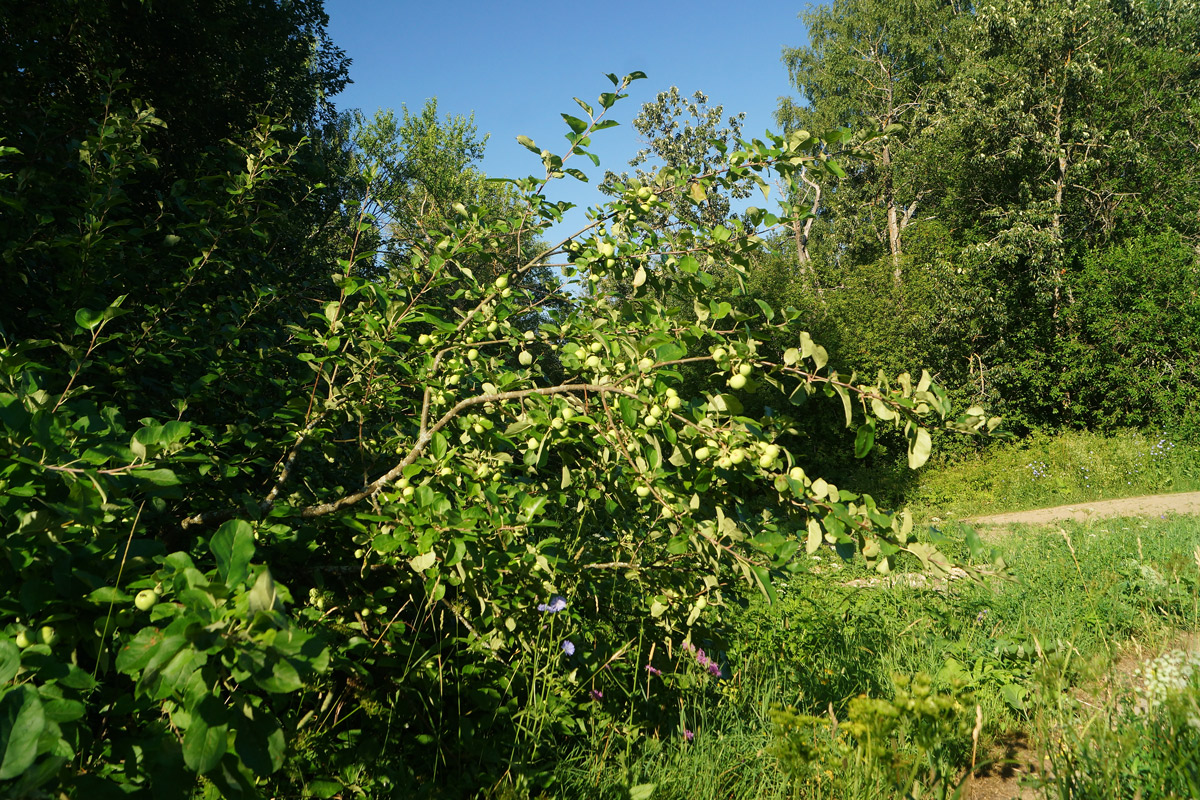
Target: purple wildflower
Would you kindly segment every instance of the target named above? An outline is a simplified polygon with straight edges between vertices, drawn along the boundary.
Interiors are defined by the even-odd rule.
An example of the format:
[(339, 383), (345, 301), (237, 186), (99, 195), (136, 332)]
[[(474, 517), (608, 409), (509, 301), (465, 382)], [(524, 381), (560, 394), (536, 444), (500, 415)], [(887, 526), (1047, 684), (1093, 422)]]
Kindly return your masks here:
[(654, 675), (660, 675), (663, 673), (658, 669), (649, 664), (645, 665), (645, 669), (649, 674)]
[(603, 692), (599, 690), (594, 689), (590, 691), (590, 695), (593, 700), (599, 700), (603, 698)]
[(551, 598), (550, 603), (542, 603), (537, 606), (538, 611), (544, 613), (558, 613), (564, 610), (567, 606), (567, 600), (562, 596), (556, 595)]
[(569, 656), (574, 655), (576, 648), (573, 642), (569, 640), (563, 640), (561, 647), (564, 653)]
[(694, 732), (688, 729), (684, 729), (683, 734), (684, 739), (688, 742), (692, 742), (694, 738)]
[(719, 665), (715, 662), (710, 661), (707, 667), (709, 673), (716, 677), (722, 677), (722, 671)]

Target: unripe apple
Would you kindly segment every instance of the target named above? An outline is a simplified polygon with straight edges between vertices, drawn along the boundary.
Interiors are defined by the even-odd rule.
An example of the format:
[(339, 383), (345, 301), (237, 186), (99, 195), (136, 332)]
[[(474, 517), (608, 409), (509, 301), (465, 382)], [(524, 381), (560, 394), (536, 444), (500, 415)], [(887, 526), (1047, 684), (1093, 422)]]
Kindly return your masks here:
[(638, 497), (644, 498), (648, 496), (651, 492), (650, 488), (644, 485), (640, 485), (636, 487), (635, 491)]
[(533, 330), (528, 330), (523, 333), (523, 339), (526, 341), (531, 342), (536, 339), (536, 334)]
[(499, 323), (494, 320), (487, 323), (486, 329), (488, 333), (495, 333), (499, 327)]
[(144, 589), (136, 595), (134, 603), (139, 611), (147, 611), (158, 603), (158, 594), (151, 589)]
[(729, 469), (732, 465), (732, 459), (727, 456), (723, 456), (717, 460), (717, 467), (724, 469)]
[(615, 266), (616, 262), (615, 258), (610, 257), (605, 259), (605, 267), (609, 269), (613, 268)]
[(758, 464), (760, 468), (764, 469), (768, 469), (774, 463), (775, 459), (767, 454), (763, 454), (758, 460)]
[(747, 381), (746, 377), (740, 374), (736, 374), (728, 380), (728, 385), (735, 390), (742, 390), (746, 385)]
[(789, 472), (789, 477), (793, 480), (801, 482), (805, 479), (805, 474), (801, 467), (795, 466)]
[(587, 351), (580, 347), (575, 350), (574, 354), (576, 358), (582, 360), (587, 357)]
[(509, 282), (509, 278), (505, 275), (501, 275), (495, 279), (494, 284), (496, 288), (500, 289), (504, 289), (508, 286)]
[(429, 335), (425, 334), (421, 334), (418, 338), (418, 344), (422, 346), (428, 346), (432, 341)]
[(707, 447), (699, 447), (695, 452), (695, 458), (702, 460), (707, 460), (711, 454), (711, 450)]
[(872, 538), (866, 541), (862, 549), (863, 555), (868, 558), (875, 558), (881, 551), (881, 547), (878, 541)]
[(537, 449), (539, 445), (538, 439), (534, 437), (530, 437), (527, 441), (526, 445), (527, 449), (532, 450)]
[(643, 200), (647, 200), (651, 198), (652, 194), (651, 190), (647, 187), (642, 187), (637, 190), (637, 195), (638, 199)]
[(728, 357), (728, 353), (724, 348), (718, 347), (712, 352), (712, 356), (714, 360), (719, 362), (724, 360)]
[(603, 343), (596, 341), (598, 342), (593, 342), (588, 346), (592, 353), (599, 353), (603, 348)]
[(561, 430), (565, 426), (565, 422), (559, 418), (555, 418), (550, 423), (552, 428), (556, 430)]
[(744, 363), (738, 366), (738, 374), (745, 377), (749, 377), (753, 371), (753, 366), (748, 363)]
[(594, 355), (589, 355), (585, 362), (586, 366), (593, 369), (600, 367), (601, 360), (598, 356)]
[(647, 357), (641, 358), (638, 363), (638, 367), (640, 371), (645, 372), (649, 371), (654, 365), (654, 360)]
[(22, 629), (16, 635), (15, 642), (19, 649), (24, 649), (36, 643), (37, 634), (35, 633), (31, 634), (28, 630)]
[(533, 358), (532, 354), (528, 351), (522, 350), (519, 355), (518, 358), (519, 363), (523, 366), (529, 366), (532, 364)]
[(562, 419), (570, 421), (568, 420), (572, 419), (576, 415), (576, 411), (571, 406), (567, 406), (562, 409), (561, 414)]
[(735, 448), (730, 454), (731, 463), (735, 465), (740, 464), (744, 461), (747, 455), (746, 451), (741, 448)]
[(468, 351), (467, 356), (468, 360), (473, 361), (477, 359), (479, 355), (479, 350), (473, 348)]
[(651, 405), (648, 411), (649, 416), (656, 418), (656, 419), (661, 417), (663, 412), (659, 406), (655, 404), (656, 405)]
[(648, 427), (653, 427), (659, 423), (659, 419), (649, 415), (643, 416), (643, 424)]
[(475, 434), (482, 434), (485, 432), (485, 428), (479, 423), (475, 423), (472, 425), (472, 429)]
[(677, 396), (670, 396), (666, 402), (667, 408), (673, 411), (678, 409), (682, 404), (682, 400)]
[(614, 245), (610, 242), (601, 242), (597, 249), (601, 256), (608, 258), (613, 256), (615, 251)]
[(401, 494), (406, 499), (410, 499), (414, 496), (415, 492), (415, 488), (411, 486), (403, 487)]

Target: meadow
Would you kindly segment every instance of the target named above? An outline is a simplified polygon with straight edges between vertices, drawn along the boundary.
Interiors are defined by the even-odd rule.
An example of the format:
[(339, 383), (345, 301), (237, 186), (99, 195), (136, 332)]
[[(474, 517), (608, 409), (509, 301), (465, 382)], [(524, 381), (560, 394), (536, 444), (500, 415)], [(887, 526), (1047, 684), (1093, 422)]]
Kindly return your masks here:
[[(1192, 671), (1200, 660), (1189, 648), (1200, 622), (1200, 517), (1164, 516), (1042, 526), (988, 527), (977, 531), (986, 547), (1000, 551), (1007, 569), (973, 568), (963, 524), (925, 525), (921, 533), (967, 569), (966, 577), (930, 578), (914, 558), (883, 579), (858, 556), (847, 562), (825, 552), (778, 588), (778, 603), (752, 599), (723, 610), (723, 633), (700, 643), (721, 666), (721, 675), (678, 703), (678, 725), (639, 739), (622, 735), (622, 720), (596, 715), (590, 722), (588, 740), (560, 765), (556, 776), (561, 796), (672, 798), (1005, 797), (1152, 797), (1195, 796), (1200, 768), (1200, 675)], [(1112, 437), (1073, 435), (1038, 440), (931, 473), (918, 497), (960, 492), (960, 504), (918, 510), (924, 518), (976, 508), (1006, 510), (1121, 495), (1115, 481), (1098, 481), (1124, 453), (1144, 454), (1128, 462), (1137, 488), (1150, 494), (1189, 485), (1197, 463), (1184, 444), (1169, 450), (1141, 433)], [(1064, 486), (1045, 477), (1080, 474), (1081, 454), (1099, 451), (1091, 485)], [(648, 703), (670, 692), (648, 679), (642, 689)], [(1047, 474), (1034, 476), (1025, 464), (1040, 457)], [(1006, 487), (1007, 500), (990, 500), (998, 485)]]

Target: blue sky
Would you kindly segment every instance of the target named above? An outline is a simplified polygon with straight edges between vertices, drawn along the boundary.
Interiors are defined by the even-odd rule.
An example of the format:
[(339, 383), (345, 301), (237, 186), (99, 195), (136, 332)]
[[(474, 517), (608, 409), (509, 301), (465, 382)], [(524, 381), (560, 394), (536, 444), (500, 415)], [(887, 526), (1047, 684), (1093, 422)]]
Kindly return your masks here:
[(646, 101), (675, 84), (686, 96), (699, 89), (729, 113), (746, 112), (744, 135), (761, 137), (765, 129), (776, 129), (772, 116), (779, 97), (791, 93), (780, 57), (783, 47), (804, 44), (805, 29), (798, 16), (805, 6), (793, 0), (761, 0), (741, 5), (707, 0), (586, 3), (522, 1), (518, 2), (405, 2), (382, 0), (326, 0), (330, 36), (352, 59), (352, 84), (335, 101), (340, 108), (360, 108), (369, 115), (379, 107), (418, 111), (428, 98), (438, 97), (439, 114), (473, 115), (480, 134), (490, 134), (483, 170), (495, 178), (542, 174), (540, 160), (514, 141), (520, 133), (559, 154), (567, 147), (561, 112), (582, 115), (572, 98), (577, 96), (594, 105), (597, 95), (612, 88), (604, 73), (646, 72), (648, 79), (634, 82), (627, 97), (609, 113), (623, 124), (595, 135), (592, 149), (601, 159), (601, 168), (571, 160), (593, 178), (587, 186), (567, 177), (547, 195), (583, 205), (596, 201), (595, 182), (605, 168), (620, 172), (642, 144), (628, 123)]

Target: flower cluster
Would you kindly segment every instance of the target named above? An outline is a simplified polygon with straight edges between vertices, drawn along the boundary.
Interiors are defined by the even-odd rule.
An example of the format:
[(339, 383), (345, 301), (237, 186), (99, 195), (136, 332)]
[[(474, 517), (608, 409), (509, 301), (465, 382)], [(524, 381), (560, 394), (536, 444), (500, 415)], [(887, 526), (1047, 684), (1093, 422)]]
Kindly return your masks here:
[(722, 677), (722, 671), (719, 664), (708, 656), (703, 649), (697, 648), (689, 642), (684, 644), (684, 649), (693, 654), (699, 666), (713, 676), (718, 677)]
[(1151, 661), (1137, 671), (1134, 675), (1143, 681), (1141, 692), (1150, 708), (1154, 708), (1163, 702), (1170, 696), (1186, 688), (1193, 674), (1200, 665), (1200, 652), (1189, 653), (1182, 650), (1173, 650)]
[(1031, 469), (1032, 476), (1035, 480), (1047, 477), (1049, 473), (1049, 468), (1045, 462), (1035, 461), (1026, 465)]
[(567, 605), (567, 600), (562, 596), (554, 595), (549, 603), (542, 603), (537, 606), (538, 611), (544, 613), (558, 613), (566, 609)]

